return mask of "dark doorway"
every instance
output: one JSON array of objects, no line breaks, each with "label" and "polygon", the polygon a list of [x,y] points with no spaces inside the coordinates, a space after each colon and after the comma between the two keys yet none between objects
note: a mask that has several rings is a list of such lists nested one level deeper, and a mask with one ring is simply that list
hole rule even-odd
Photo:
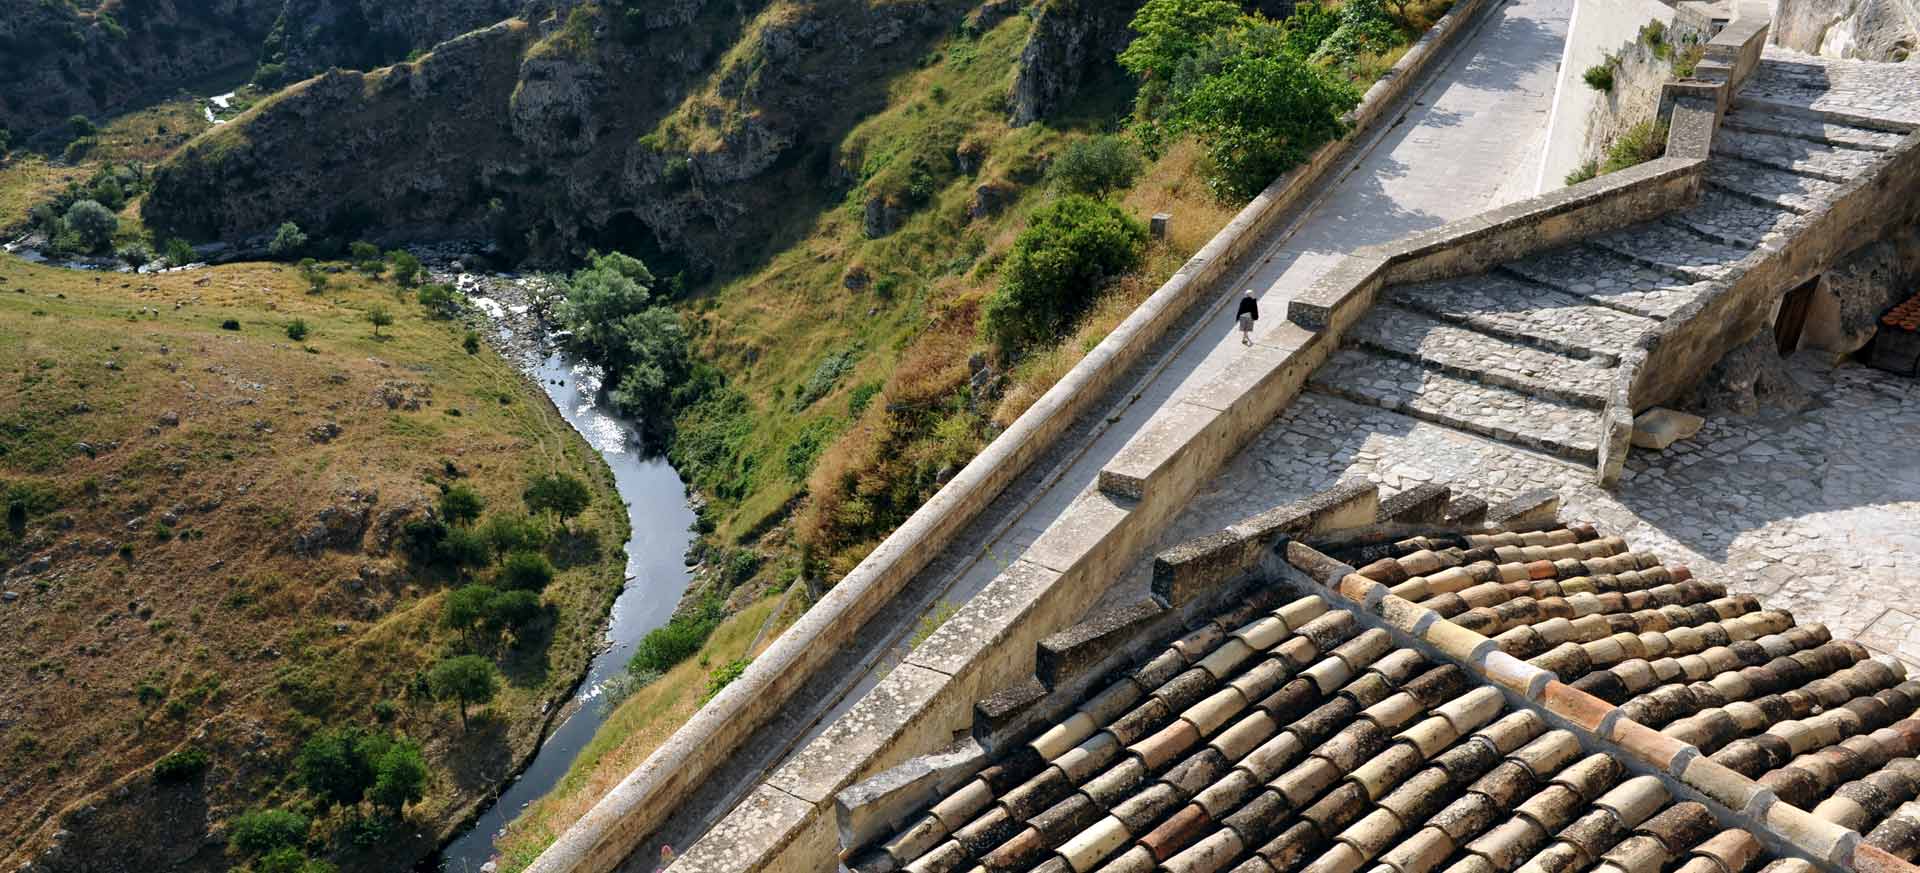
[{"label": "dark doorway", "polygon": [[1817,276],[1787,293],[1782,302],[1774,327],[1776,343],[1780,356],[1785,357],[1793,353],[1799,346],[1809,310],[1818,282]]}]

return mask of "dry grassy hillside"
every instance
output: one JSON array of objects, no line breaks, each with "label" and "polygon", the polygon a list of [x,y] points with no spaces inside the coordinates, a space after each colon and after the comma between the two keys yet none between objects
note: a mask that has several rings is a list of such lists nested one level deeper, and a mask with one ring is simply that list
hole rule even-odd
[{"label": "dry grassy hillside", "polygon": [[[0,664],[0,772],[0,852],[11,870],[45,847],[56,829],[70,832],[58,856],[117,869],[226,870],[221,825],[241,810],[281,806],[311,814],[315,852],[331,854],[343,869],[392,870],[410,864],[532,748],[548,713],[584,668],[605,610],[619,587],[626,518],[600,463],[535,389],[489,350],[463,351],[463,329],[397,299],[392,285],[341,273],[326,293],[312,296],[290,267],[243,265],[148,276],[61,271],[0,257],[0,485],[11,511],[0,541]],[[412,567],[397,546],[403,523],[426,513],[445,482],[470,486],[493,510],[518,508],[525,481],[546,472],[567,472],[589,481],[593,502],[553,551],[562,571],[543,595],[544,616],[518,638],[481,649],[502,671],[501,695],[464,733],[454,709],[418,694],[419,673],[459,643],[439,622],[448,579]],[[297,787],[290,758],[305,736],[344,723],[389,729],[421,742],[432,769],[426,797],[376,850],[348,846],[343,812],[328,813]],[[209,756],[205,775],[160,785],[144,767],[187,748]],[[365,314],[378,306],[396,316],[377,338]],[[286,328],[297,319],[309,328],[303,341],[290,340]]]}]

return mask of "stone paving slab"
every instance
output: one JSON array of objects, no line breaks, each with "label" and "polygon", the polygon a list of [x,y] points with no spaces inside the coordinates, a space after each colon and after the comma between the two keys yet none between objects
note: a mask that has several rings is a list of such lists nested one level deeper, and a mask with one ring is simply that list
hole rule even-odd
[{"label": "stone paving slab", "polygon": [[[1561,494],[1565,519],[1591,521],[1736,592],[1758,593],[1768,607],[1790,610],[1801,623],[1824,622],[1837,638],[1855,638],[1920,670],[1920,638],[1912,617],[1920,616],[1920,383],[1854,365],[1832,368],[1808,355],[1789,360],[1794,377],[1821,402],[1798,413],[1771,412],[1755,416],[1710,415],[1699,434],[1664,451],[1633,450],[1616,493],[1595,485],[1590,468],[1377,408],[1317,393],[1304,394],[1209,484],[1163,537],[1160,548],[1223,528],[1255,513],[1354,477],[1375,481],[1388,494],[1430,482],[1454,485],[1457,492],[1498,501],[1538,487]],[[1149,567],[1144,562],[1111,599],[1121,603],[1145,590]]]},{"label": "stone paving slab", "polygon": [[1723,119],[1723,129],[1754,131],[1801,138],[1805,140],[1879,151],[1889,150],[1898,144],[1903,137],[1896,133],[1861,128],[1809,117],[1781,114],[1735,105]]},{"label": "stone paving slab", "polygon": [[1734,265],[1752,253],[1754,247],[1736,247],[1708,239],[1682,226],[1664,221],[1656,221],[1593,237],[1591,244],[1656,268],[1668,270],[1678,276],[1696,280],[1712,280],[1726,278]]},{"label": "stone paving slab", "polygon": [[1712,186],[1763,204],[1778,206],[1803,214],[1816,210],[1836,197],[1841,186],[1828,181],[1806,177],[1723,156],[1710,162],[1707,171],[1707,182]]},{"label": "stone paving slab", "polygon": [[1806,221],[1799,214],[1779,207],[1763,205],[1710,187],[1703,190],[1699,204],[1669,216],[1671,221],[1698,233],[1733,244],[1751,248],[1793,232]]},{"label": "stone paving slab", "polygon": [[1615,369],[1600,358],[1575,358],[1452,325],[1399,307],[1383,304],[1375,307],[1349,334],[1348,341],[1404,360],[1424,361],[1425,365],[1451,374],[1533,395],[1595,408],[1604,405]]},{"label": "stone paving slab", "polygon": [[1503,265],[1501,269],[1537,283],[1544,284],[1600,305],[1648,318],[1663,319],[1701,294],[1710,285],[1677,278],[1669,273],[1602,249],[1583,245],[1574,245],[1558,248]]},{"label": "stone paving slab", "polygon": [[1907,126],[1920,125],[1920,102],[1912,98],[1920,92],[1920,68],[1905,64],[1892,64],[1821,57],[1768,46],[1763,53],[1763,62],[1744,86],[1741,97],[1775,102],[1818,112],[1826,111],[1861,116]]},{"label": "stone paving slab", "polygon": [[1477,330],[1563,352],[1584,355],[1603,355],[1615,359],[1654,324],[1651,319],[1600,306],[1565,292],[1496,273],[1392,287],[1384,295],[1394,303],[1448,321],[1466,325]]},{"label": "stone paving slab", "polygon": [[1310,384],[1316,389],[1355,402],[1369,404],[1504,441],[1524,445],[1591,464],[1597,452],[1598,413],[1495,386],[1464,380],[1409,362],[1345,348],[1334,355],[1314,376]]},{"label": "stone paving slab", "polygon": [[1715,137],[1713,148],[1714,154],[1729,155],[1778,169],[1840,183],[1871,173],[1884,156],[1877,152],[1812,142],[1802,139],[1728,128]]}]

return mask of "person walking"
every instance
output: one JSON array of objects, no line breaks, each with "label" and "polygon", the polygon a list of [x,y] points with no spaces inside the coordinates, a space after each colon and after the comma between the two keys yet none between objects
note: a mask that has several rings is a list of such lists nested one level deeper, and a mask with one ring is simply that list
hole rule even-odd
[{"label": "person walking", "polygon": [[1255,292],[1251,289],[1247,289],[1239,303],[1236,317],[1242,337],[1243,345],[1251,346],[1251,333],[1254,322],[1258,320],[1259,315]]}]

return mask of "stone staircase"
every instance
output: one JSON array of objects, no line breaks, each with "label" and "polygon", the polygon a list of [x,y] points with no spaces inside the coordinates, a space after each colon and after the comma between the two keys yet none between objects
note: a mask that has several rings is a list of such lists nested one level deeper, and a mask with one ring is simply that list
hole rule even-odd
[{"label": "stone staircase", "polygon": [[1310,382],[1312,390],[1587,464],[1596,463],[1602,410],[1622,357],[1645,332],[1737,271],[1739,263],[1763,244],[1794,233],[1804,216],[1824,206],[1849,181],[1871,174],[1888,150],[1920,121],[1920,72],[1886,69],[1892,65],[1822,59],[1769,49],[1759,69],[1732,105],[1716,138],[1702,196],[1696,205],[1661,218],[1502,265],[1482,275],[1389,287]]}]

